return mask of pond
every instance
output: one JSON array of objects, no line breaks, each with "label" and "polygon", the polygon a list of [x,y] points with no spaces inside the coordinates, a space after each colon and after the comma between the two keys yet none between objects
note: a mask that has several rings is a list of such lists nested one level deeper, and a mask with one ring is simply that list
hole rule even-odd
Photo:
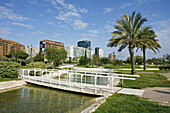
[{"label": "pond", "polygon": [[97,97],[93,97],[88,95],[78,94],[70,92],[60,91],[62,90],[52,89],[28,84],[26,85],[16,89],[4,92],[0,92],[0,113],[4,113],[6,112],[10,113],[14,112],[19,113],[38,112],[40,113],[45,112],[68,113],[79,113],[89,106],[93,104],[95,101],[93,100]]}]

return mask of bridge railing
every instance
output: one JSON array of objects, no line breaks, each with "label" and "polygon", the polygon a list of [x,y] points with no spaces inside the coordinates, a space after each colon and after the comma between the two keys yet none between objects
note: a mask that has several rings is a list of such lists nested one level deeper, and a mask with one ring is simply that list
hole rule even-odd
[{"label": "bridge railing", "polygon": [[[20,69],[19,72],[20,73],[20,77],[24,79],[24,80],[28,80],[37,82],[46,83],[51,84],[49,85],[56,84],[60,89],[60,86],[67,85],[71,91],[72,87],[77,87],[81,88],[82,93],[85,88],[94,90],[94,93],[97,93],[97,91],[102,90],[108,90],[112,91],[114,90],[114,86],[113,84],[115,79],[122,80],[122,84],[123,82],[123,80],[136,80],[135,78],[131,78],[132,77],[141,77],[138,75],[130,75],[124,74],[110,73],[92,72],[83,71],[69,70],[48,69],[47,69]],[[100,80],[103,80],[104,78],[107,82],[107,84],[97,84],[100,83]],[[91,83],[87,82],[87,79],[88,77],[92,78],[93,81]],[[76,81],[72,80],[72,78],[79,79],[79,81],[75,80]],[[30,72],[32,72],[33,73],[31,77]],[[65,75],[65,79],[63,79],[63,75]],[[39,72],[39,74],[36,73]],[[131,77],[129,78],[127,77]]]}]

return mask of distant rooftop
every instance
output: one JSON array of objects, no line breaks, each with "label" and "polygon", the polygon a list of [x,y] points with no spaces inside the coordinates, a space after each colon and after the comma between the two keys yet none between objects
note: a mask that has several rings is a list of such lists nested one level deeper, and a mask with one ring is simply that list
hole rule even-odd
[{"label": "distant rooftop", "polygon": [[65,43],[55,41],[44,39],[39,41],[50,41],[63,44]]}]

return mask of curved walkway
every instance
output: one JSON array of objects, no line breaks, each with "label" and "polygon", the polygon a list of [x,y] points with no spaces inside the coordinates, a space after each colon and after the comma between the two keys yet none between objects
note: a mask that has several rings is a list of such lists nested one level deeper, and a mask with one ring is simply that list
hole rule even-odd
[{"label": "curved walkway", "polygon": [[158,73],[166,77],[168,81],[169,79],[170,81],[170,73]]},{"label": "curved walkway", "polygon": [[165,105],[170,106],[170,87],[153,87],[151,88],[144,88],[145,91],[144,92],[142,96],[139,97],[141,97],[148,98],[150,102],[151,101],[155,101],[162,105]]},{"label": "curved walkway", "polygon": [[14,81],[10,81],[0,82],[0,92],[2,90],[6,90],[7,89],[16,87],[21,86],[25,84],[27,84],[22,80],[12,80]]}]

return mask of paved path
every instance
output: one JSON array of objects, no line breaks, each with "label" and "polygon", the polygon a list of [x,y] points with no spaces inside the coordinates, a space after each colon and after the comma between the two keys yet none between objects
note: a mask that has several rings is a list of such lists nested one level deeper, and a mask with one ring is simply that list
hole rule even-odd
[{"label": "paved path", "polygon": [[27,84],[22,80],[12,80],[14,81],[10,81],[0,82],[0,90],[4,90],[15,87],[21,86],[25,84]]},{"label": "paved path", "polygon": [[166,77],[168,81],[169,79],[170,81],[170,73],[158,73]]},{"label": "paved path", "polygon": [[150,101],[155,101],[162,105],[165,105],[170,106],[170,87],[155,87],[151,88],[144,88],[145,91],[144,92],[142,96],[139,97],[149,98]]}]

